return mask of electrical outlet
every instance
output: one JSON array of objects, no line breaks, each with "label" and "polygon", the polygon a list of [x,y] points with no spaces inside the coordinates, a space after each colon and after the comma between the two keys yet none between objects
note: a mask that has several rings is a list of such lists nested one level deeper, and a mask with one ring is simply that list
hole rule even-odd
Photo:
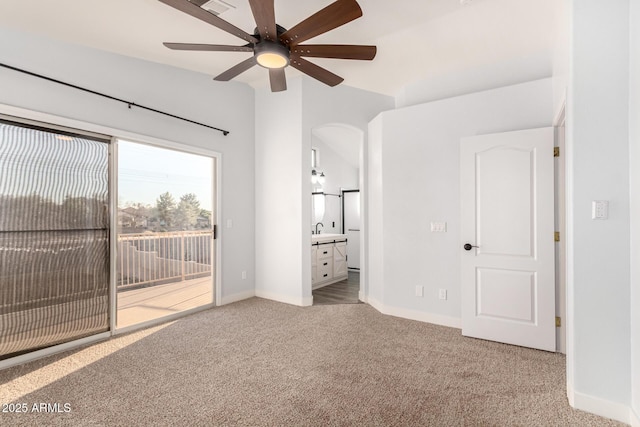
[{"label": "electrical outlet", "polygon": [[439,289],[439,299],[442,300],[447,300],[447,290],[445,289]]},{"label": "electrical outlet", "polygon": [[231,219],[227,219],[227,220],[226,224],[227,228],[232,228],[233,226],[233,220]]},{"label": "electrical outlet", "polygon": [[431,222],[431,232],[438,233],[445,233],[447,230],[447,223],[445,222]]},{"label": "electrical outlet", "polygon": [[247,279],[247,273],[246,271],[242,271],[241,276],[241,277],[243,280]]},{"label": "electrical outlet", "polygon": [[423,297],[423,290],[424,290],[423,286],[419,285],[417,285],[415,289],[416,296],[419,297]]},{"label": "electrical outlet", "polygon": [[608,201],[600,200],[594,200],[592,203],[592,219],[603,220],[608,219],[608,215],[609,205]]}]

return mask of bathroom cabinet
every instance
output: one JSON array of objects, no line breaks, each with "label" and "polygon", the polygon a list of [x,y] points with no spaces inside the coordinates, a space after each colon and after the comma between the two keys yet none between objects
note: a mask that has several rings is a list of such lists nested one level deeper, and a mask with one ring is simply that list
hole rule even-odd
[{"label": "bathroom cabinet", "polygon": [[344,280],[348,277],[347,264],[347,242],[346,235],[342,234],[321,234],[312,236],[311,264],[312,276],[312,289],[316,289],[324,286]]}]

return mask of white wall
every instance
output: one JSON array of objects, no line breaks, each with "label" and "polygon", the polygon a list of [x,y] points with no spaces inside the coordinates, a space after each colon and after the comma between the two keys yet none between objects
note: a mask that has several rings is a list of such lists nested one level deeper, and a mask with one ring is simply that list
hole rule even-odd
[{"label": "white wall", "polygon": [[[631,395],[630,275],[629,116],[629,0],[581,0],[573,1],[570,76],[567,122],[568,135],[567,154],[571,160],[569,169],[568,296],[569,323],[568,328],[568,390],[570,399],[576,407],[629,423],[629,407]],[[610,204],[609,220],[604,221],[591,220],[591,204],[593,200],[608,200]]]},{"label": "white wall", "polygon": [[[266,298],[297,305],[308,305],[309,301],[303,300],[301,282],[302,261],[301,232],[300,224],[303,204],[308,200],[302,197],[301,166],[300,166],[303,148],[300,142],[302,114],[302,82],[298,79],[289,79],[287,92],[271,93],[266,89],[256,90],[256,134],[255,139],[256,163],[256,295]],[[308,219],[304,224],[308,233]]]},{"label": "white wall", "polygon": [[[232,219],[235,227],[220,230],[222,246],[222,303],[239,295],[251,295],[254,289],[254,146],[254,91],[245,85],[215,83],[209,76],[74,45],[6,29],[0,29],[0,58],[3,63],[28,70],[134,102],[229,130],[230,134],[226,137],[215,131],[136,108],[128,109],[126,105],[9,70],[0,67],[0,103],[175,142],[216,151],[222,153],[221,204],[221,220]],[[248,279],[241,280],[242,270],[248,271]]]},{"label": "white wall", "polygon": [[553,62],[553,93],[554,117],[557,117],[566,99],[566,95],[569,77],[569,57],[571,22],[570,21],[571,0],[557,0],[553,18],[555,23],[555,48]]},{"label": "white wall", "polygon": [[398,108],[408,107],[434,101],[502,87],[547,78],[553,74],[553,65],[548,52],[541,51],[535,54],[486,63],[481,66],[450,72],[423,80],[419,80],[403,87],[398,94],[396,103]]},{"label": "white wall", "polygon": [[635,420],[635,426],[640,426],[640,27],[634,23],[640,22],[640,0],[630,0],[631,11],[629,17],[631,35],[630,40],[630,58],[631,62],[630,77],[630,139],[631,207],[632,246],[631,259],[632,274],[631,283],[631,320],[632,404]]},{"label": "white wall", "polygon": [[256,259],[257,271],[256,292],[259,296],[298,305],[311,305],[311,266],[310,262],[311,238],[309,223],[311,216],[311,196],[312,188],[310,178],[311,162],[312,130],[320,125],[340,123],[365,131],[368,123],[378,112],[393,108],[394,102],[393,98],[344,86],[328,87],[309,78],[288,79],[288,90],[283,93],[270,93],[267,88],[256,92],[256,245]]},{"label": "white wall", "polygon": [[[326,176],[324,185],[320,186],[325,193],[341,195],[341,189],[359,189],[359,172],[358,168],[352,165],[339,154],[322,141],[319,137],[312,136],[312,146],[318,150],[319,154],[319,163],[316,171],[322,171]],[[325,196],[325,214],[321,222],[324,226],[319,226],[319,231],[324,234],[329,233],[342,233],[342,199],[334,196]],[[361,141],[337,141],[346,144],[359,144]],[[311,229],[315,231],[314,215],[312,213],[311,218]]]},{"label": "white wall", "polygon": [[[552,82],[549,78],[532,82],[472,94],[382,113],[370,126],[371,142],[369,156],[369,171],[376,174],[370,177],[369,206],[370,230],[369,253],[378,275],[384,274],[383,278],[371,279],[370,297],[381,311],[459,327],[461,312],[460,277],[460,256],[463,243],[460,239],[459,168],[459,142],[461,137],[550,126],[553,118],[552,97]],[[430,221],[447,221],[448,233],[430,233]],[[438,291],[441,287],[448,290],[448,301],[438,300]],[[415,297],[415,285],[424,286],[424,297]]]},{"label": "white wall", "polygon": [[384,178],[383,147],[384,137],[383,130],[385,114],[381,114],[371,121],[369,125],[367,168],[367,198],[365,203],[360,205],[365,206],[364,215],[367,239],[364,246],[365,257],[368,261],[366,274],[368,278],[364,288],[365,301],[380,309],[380,305],[384,299],[383,295],[385,279],[384,264],[384,202]]}]

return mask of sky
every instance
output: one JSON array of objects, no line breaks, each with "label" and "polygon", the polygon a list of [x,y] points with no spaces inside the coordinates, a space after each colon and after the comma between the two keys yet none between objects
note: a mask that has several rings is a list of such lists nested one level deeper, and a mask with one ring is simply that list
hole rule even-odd
[{"label": "sky", "polygon": [[129,202],[155,206],[157,197],[164,192],[170,192],[177,203],[182,195],[193,192],[198,198],[201,208],[212,211],[212,194],[213,158],[166,149],[120,140],[118,144],[118,202],[120,207]]},{"label": "sky", "polygon": [[[0,122],[0,195],[11,196],[28,196],[34,194],[60,204],[68,197],[97,197],[106,199],[108,190],[108,144],[74,136],[69,136]],[[177,203],[182,195],[194,192],[204,210],[212,210],[212,196],[213,158],[119,140],[118,178],[119,204],[138,203],[155,206],[157,198],[164,192],[170,192]]]}]

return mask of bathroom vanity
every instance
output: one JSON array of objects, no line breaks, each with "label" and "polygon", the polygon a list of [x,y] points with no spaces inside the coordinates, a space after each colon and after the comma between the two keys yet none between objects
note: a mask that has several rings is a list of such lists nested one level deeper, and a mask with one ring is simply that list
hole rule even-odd
[{"label": "bathroom vanity", "polygon": [[317,234],[312,236],[311,264],[312,276],[312,289],[316,289],[348,278],[347,261],[347,236],[344,234]]}]

